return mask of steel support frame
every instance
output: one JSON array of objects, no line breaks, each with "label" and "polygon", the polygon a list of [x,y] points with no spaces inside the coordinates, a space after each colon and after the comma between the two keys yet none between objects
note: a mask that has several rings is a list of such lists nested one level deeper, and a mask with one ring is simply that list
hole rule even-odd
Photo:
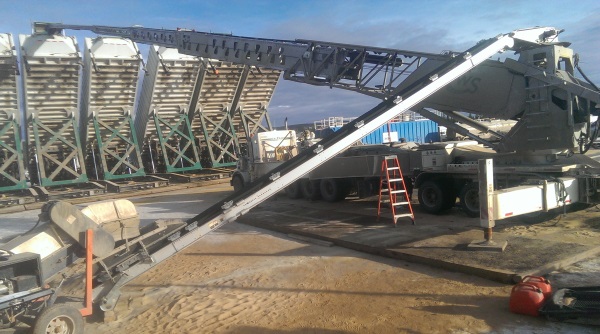
[{"label": "steel support frame", "polygon": [[[34,110],[34,116],[31,124],[34,135],[35,144],[34,145],[39,178],[39,186],[45,187],[50,186],[54,186],[67,185],[88,182],[89,180],[86,172],[80,138],[76,127],[77,123],[75,117],[70,117],[61,123],[59,127],[53,130],[51,126],[45,124],[36,116],[37,112]],[[62,157],[55,156],[50,148],[55,144],[59,144],[60,149],[66,149]],[[65,180],[59,180],[55,179],[64,172],[73,177]],[[72,142],[64,135],[71,131],[73,138]],[[76,163],[72,168],[68,166],[69,163]],[[45,159],[54,164],[47,165]],[[73,115],[74,110],[69,110],[69,114]],[[77,167],[81,168],[81,172],[77,171]]]},{"label": "steel support frame", "polygon": [[[307,53],[290,70],[286,70],[284,74],[285,79],[315,85],[334,87],[346,90],[356,91],[360,93],[378,98],[383,98],[391,96],[402,81],[428,59],[449,59],[451,54],[437,55],[400,50],[386,49],[310,40],[296,40],[308,44]],[[323,80],[323,72],[328,73],[328,78]]]},{"label": "steel support frame", "polygon": [[[128,113],[124,114],[123,118],[115,120],[104,120],[95,113],[92,119],[96,137],[96,145],[98,149],[103,171],[103,180],[115,180],[141,176],[146,176],[142,163],[141,156],[132,117]],[[125,136],[121,132],[126,126],[127,128],[129,136]],[[124,169],[129,170],[129,173],[123,173],[118,171]],[[114,163],[111,163],[110,158],[116,159]],[[132,155],[135,155],[136,159],[131,159]],[[125,147],[122,152],[118,149]],[[111,123],[117,124],[115,127]]]},{"label": "steel support frame", "polygon": [[20,129],[19,124],[15,118],[9,119],[7,121],[0,125],[0,137],[7,135],[13,139],[14,146],[4,141],[0,140],[0,149],[2,149],[2,155],[0,158],[0,173],[3,183],[0,187],[0,192],[3,192],[17,190],[22,190],[27,188],[27,183],[25,175],[24,158],[20,135]]},{"label": "steel support frame", "polygon": [[261,131],[271,131],[273,130],[271,122],[266,107],[260,110],[260,113],[257,118],[256,112],[252,115],[245,112],[243,108],[238,108],[238,114],[247,137],[252,137],[257,133]]},{"label": "steel support frame", "polygon": [[[221,167],[232,166],[236,165],[237,157],[235,154],[235,148],[239,146],[239,144],[233,124],[233,120],[230,113],[226,110],[223,113],[224,116],[217,120],[214,120],[200,111],[198,111],[203,133],[211,163],[211,167]],[[226,161],[227,158],[230,158],[234,161]]]},{"label": "steel support frame", "polygon": [[52,33],[65,29],[88,30],[101,34],[125,37],[139,43],[153,44],[178,49],[179,53],[240,64],[284,70],[284,78],[288,80],[349,90],[379,98],[385,98],[396,95],[397,86],[428,59],[447,61],[456,55],[450,52],[439,54],[356,45],[309,40],[284,40],[249,38],[238,36],[183,30],[169,30],[138,27],[119,27],[76,25],[49,23],[36,23],[36,29]]},{"label": "steel support frame", "polygon": [[[229,108],[230,116],[232,120],[231,124],[232,128],[236,133],[238,144],[236,153],[241,154],[245,153],[243,148],[244,144],[247,144],[248,137],[251,137],[262,128],[265,132],[271,130],[264,127],[258,127],[256,122],[261,122],[265,114],[261,114],[258,120],[253,119],[251,115],[244,113],[244,106],[240,104],[240,101],[243,93],[247,86],[248,78],[251,68],[250,66],[245,65],[239,80],[233,100]],[[240,138],[238,134],[242,133],[246,135]],[[249,127],[251,123],[253,126],[251,131]]]},{"label": "steel support frame", "polygon": [[[159,113],[155,110],[153,114],[153,118],[159,143],[161,148],[163,158],[165,165],[165,169],[167,173],[184,172],[189,172],[202,170],[202,167],[190,122],[186,109],[182,108],[179,119],[172,123],[168,119],[160,117]],[[175,135],[179,135],[177,147],[168,141]],[[169,130],[168,135],[163,135],[163,127]],[[187,153],[192,151],[192,156]],[[177,167],[178,162],[181,166]]]}]

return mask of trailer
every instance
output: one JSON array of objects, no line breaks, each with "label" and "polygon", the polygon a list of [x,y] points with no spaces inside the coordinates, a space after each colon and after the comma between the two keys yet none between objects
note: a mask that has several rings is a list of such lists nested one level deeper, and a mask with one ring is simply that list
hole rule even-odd
[{"label": "trailer", "polygon": [[[322,199],[329,202],[335,202],[345,199],[349,194],[355,193],[361,198],[378,194],[382,162],[386,156],[393,155],[397,156],[403,170],[411,170],[412,160],[420,158],[417,152],[411,149],[419,146],[414,143],[398,143],[364,145],[357,143],[333,158],[306,174],[299,180],[286,187],[284,191],[289,198],[294,199],[303,198],[311,200],[317,200]],[[277,167],[292,158],[303,150],[308,148],[319,141],[303,134],[299,140],[295,130],[276,130],[265,132],[261,132],[249,139],[248,153],[241,156],[233,173],[230,184],[234,187],[234,191],[239,192],[261,177],[268,174]],[[412,176],[408,174],[407,187],[412,191]]]}]

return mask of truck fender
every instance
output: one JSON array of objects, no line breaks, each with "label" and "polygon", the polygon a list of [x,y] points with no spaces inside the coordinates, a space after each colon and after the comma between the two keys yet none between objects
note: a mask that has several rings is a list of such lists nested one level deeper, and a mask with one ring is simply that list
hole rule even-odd
[{"label": "truck fender", "polygon": [[230,185],[234,187],[234,191],[239,191],[243,189],[246,185],[250,183],[250,177],[248,173],[244,173],[237,171],[233,173],[230,181]]}]

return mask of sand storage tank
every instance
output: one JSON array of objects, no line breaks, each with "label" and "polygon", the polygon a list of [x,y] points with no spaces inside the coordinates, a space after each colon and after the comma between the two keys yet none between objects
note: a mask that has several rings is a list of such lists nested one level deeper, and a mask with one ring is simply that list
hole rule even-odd
[{"label": "sand storage tank", "polygon": [[143,159],[146,169],[154,173],[195,172],[202,169],[198,151],[190,123],[190,110],[195,107],[201,83],[201,79],[204,68],[202,60],[196,57],[179,54],[176,49],[170,49],[151,45],[148,58],[147,71],[144,79],[135,116],[135,127],[138,141],[143,148]]},{"label": "sand storage tank", "polygon": [[[27,131],[27,160],[31,182],[37,185],[37,190],[47,195],[47,187],[60,187],[52,190],[72,192],[64,186],[84,184],[88,181],[78,129],[78,103],[81,56],[75,37],[35,33],[31,35],[19,35],[23,70],[22,74],[25,99],[25,119]],[[78,186],[80,195],[88,195],[96,190],[87,190]],[[103,188],[94,184],[89,184],[92,189]]]},{"label": "sand storage tank", "polygon": [[278,70],[246,66],[244,70],[245,81],[241,82],[242,86],[238,90],[239,102],[233,104],[234,112],[233,122],[241,150],[244,151],[247,144],[247,138],[254,136],[258,132],[273,130],[268,113],[268,107],[279,79],[281,71]]},{"label": "sand storage tank", "polygon": [[207,60],[207,68],[204,73],[198,103],[193,116],[192,126],[198,139],[201,152],[202,165],[213,167],[234,166],[237,160],[236,150],[238,146],[238,138],[233,121],[234,115],[239,98],[237,94],[245,81],[243,65],[236,65],[226,62]]},{"label": "sand storage tank", "polygon": [[98,37],[93,39],[85,38],[84,65],[82,79],[80,130],[82,145],[85,149],[87,169],[91,177],[107,181],[124,179],[146,175],[141,162],[141,158],[132,116],[140,70],[141,58],[136,45],[128,39],[111,37]]},{"label": "sand storage tank", "polygon": [[236,65],[226,62],[207,60],[198,103],[193,116],[192,128],[198,138],[202,156],[202,163],[214,167],[231,166],[235,164],[238,158],[238,154],[247,144],[246,138],[262,131],[271,131],[272,127],[268,117],[267,108],[279,78],[280,71],[271,69],[260,69],[254,66],[242,65]]},{"label": "sand storage tank", "polygon": [[19,73],[17,62],[17,58],[13,38],[11,34],[1,33],[0,36],[0,192],[5,192],[26,189],[27,185],[26,180],[20,129],[21,129],[21,119],[19,103],[19,92],[17,86],[17,77]]}]

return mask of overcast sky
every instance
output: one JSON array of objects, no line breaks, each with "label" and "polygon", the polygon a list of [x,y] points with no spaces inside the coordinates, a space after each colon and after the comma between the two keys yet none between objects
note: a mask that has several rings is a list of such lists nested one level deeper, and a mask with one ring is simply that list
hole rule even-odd
[{"label": "overcast sky", "polygon": [[[551,26],[565,30],[559,39],[572,42],[572,47],[580,56],[580,65],[591,80],[600,85],[600,0],[558,1],[553,0],[537,1],[471,1],[461,0],[381,1],[323,0],[297,1],[278,0],[229,1],[225,0],[203,1],[155,1],[151,0],[55,1],[0,0],[3,5],[0,32],[9,32],[15,35],[31,33],[31,23],[35,21],[58,22],[73,24],[126,26],[139,25],[146,27],[173,29],[178,27],[256,37],[291,39],[310,39],[438,53],[445,50],[461,51],[473,45],[478,41],[517,29],[535,26]],[[376,104],[377,100],[356,93],[289,82],[280,81],[269,109],[271,118],[278,127],[287,116],[290,124],[310,122],[332,116],[358,116]],[[90,32],[73,32],[81,46],[84,37],[93,37]]]}]

